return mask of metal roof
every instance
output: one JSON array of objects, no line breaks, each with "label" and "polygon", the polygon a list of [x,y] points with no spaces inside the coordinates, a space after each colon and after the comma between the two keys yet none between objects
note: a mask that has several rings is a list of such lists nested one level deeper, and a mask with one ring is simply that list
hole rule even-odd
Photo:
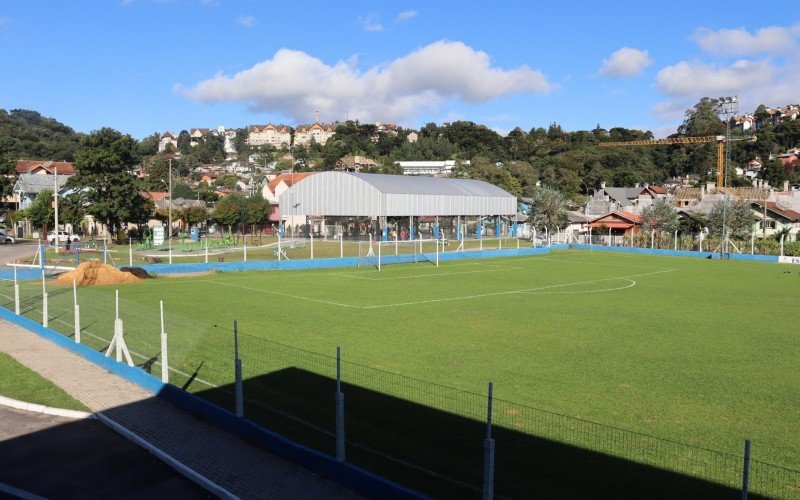
[{"label": "metal roof", "polygon": [[515,196],[500,188],[483,181],[468,179],[460,179],[338,172],[321,172],[297,182],[279,197],[283,215],[347,216],[427,216],[484,215],[515,215],[517,210],[517,200]]},{"label": "metal roof", "polygon": [[37,194],[44,190],[48,190],[53,191],[57,181],[59,191],[71,176],[69,175],[58,175],[56,180],[53,175],[35,174],[21,174],[18,178],[13,188],[13,192],[18,192],[26,194]]}]

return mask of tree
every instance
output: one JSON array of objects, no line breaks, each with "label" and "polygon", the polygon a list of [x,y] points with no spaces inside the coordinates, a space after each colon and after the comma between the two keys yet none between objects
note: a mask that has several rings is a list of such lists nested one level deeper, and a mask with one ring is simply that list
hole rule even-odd
[{"label": "tree", "polygon": [[665,232],[673,232],[679,226],[679,218],[677,213],[673,208],[671,204],[665,200],[661,199],[642,211],[642,226],[645,231],[649,231],[653,230],[657,233]]},{"label": "tree", "polygon": [[152,156],[158,153],[158,151],[160,140],[160,134],[156,132],[138,142],[137,147],[137,152],[140,157]]},{"label": "tree", "polygon": [[244,202],[244,197],[240,195],[231,195],[220,199],[216,205],[212,216],[214,221],[224,226],[228,226],[229,232],[232,232],[232,227],[242,222],[242,210]]},{"label": "tree", "polygon": [[189,227],[202,223],[208,220],[208,212],[206,208],[200,205],[186,206],[179,212],[179,219]]},{"label": "tree", "polygon": [[765,162],[763,176],[769,183],[772,186],[780,189],[783,182],[789,179],[786,168],[779,159],[773,159]]},{"label": "tree", "polygon": [[736,239],[746,239],[750,237],[753,226],[754,218],[750,202],[743,200],[737,200],[727,197],[713,204],[713,206],[708,216],[708,227],[710,235],[724,237],[723,228],[727,230],[729,237]]},{"label": "tree", "polygon": [[534,190],[532,194],[531,217],[534,227],[546,227],[550,230],[565,226],[568,222],[567,213],[567,201],[564,195],[559,191],[555,189],[546,187],[541,187]]},{"label": "tree", "polygon": [[720,120],[717,109],[718,104],[718,100],[704,97],[692,108],[686,111],[684,122],[678,129],[679,134],[691,136],[701,136],[724,135],[726,130],[724,123]]},{"label": "tree", "polygon": [[72,193],[59,199],[59,222],[72,225],[73,227],[79,227],[83,222],[86,214],[82,202],[81,197],[79,193]]},{"label": "tree", "polygon": [[78,173],[69,179],[67,186],[74,188],[80,197],[80,203],[96,220],[105,224],[112,235],[118,235],[124,222],[139,223],[146,221],[152,209],[152,203],[141,196],[135,177],[126,170],[138,160],[135,152],[136,142],[131,136],[123,134],[111,128],[103,128],[90,134],[83,139],[76,155],[76,168]]},{"label": "tree", "polygon": [[196,194],[187,183],[181,182],[173,185],[172,193],[172,197],[175,198],[191,199],[195,198]]},{"label": "tree", "polygon": [[48,225],[54,221],[54,210],[53,206],[54,198],[53,191],[45,189],[40,192],[31,204],[25,211],[25,215],[34,226],[41,227],[42,238],[46,237]]}]

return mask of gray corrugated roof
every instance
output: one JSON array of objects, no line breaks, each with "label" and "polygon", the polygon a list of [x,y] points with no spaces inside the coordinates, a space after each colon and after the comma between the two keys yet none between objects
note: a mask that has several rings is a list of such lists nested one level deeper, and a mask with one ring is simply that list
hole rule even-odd
[{"label": "gray corrugated roof", "polygon": [[617,187],[607,187],[602,190],[612,199],[616,201],[631,200],[638,198],[639,195],[643,188]]},{"label": "gray corrugated roof", "polygon": [[515,196],[498,187],[484,181],[469,179],[460,179],[396,175],[351,173],[347,174],[358,178],[370,184],[383,193],[390,194],[403,194],[457,196],[512,197],[516,200]]},{"label": "gray corrugated roof", "polygon": [[[19,176],[14,186],[13,190],[17,192],[30,193],[39,193],[44,190],[48,189],[52,191],[54,187],[54,179],[52,175],[30,174],[24,174]],[[59,189],[63,187],[66,182],[71,176],[67,175],[58,175],[57,183]]]}]

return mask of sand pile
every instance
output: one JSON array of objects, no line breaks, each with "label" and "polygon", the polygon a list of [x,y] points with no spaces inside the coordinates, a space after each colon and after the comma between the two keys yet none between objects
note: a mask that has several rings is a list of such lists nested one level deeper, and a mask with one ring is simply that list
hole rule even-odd
[{"label": "sand pile", "polygon": [[96,285],[108,285],[124,283],[132,283],[140,281],[139,278],[130,273],[122,271],[110,265],[104,264],[98,260],[91,260],[81,264],[73,271],[62,274],[55,280],[58,284],[71,285],[74,279],[79,286]]}]

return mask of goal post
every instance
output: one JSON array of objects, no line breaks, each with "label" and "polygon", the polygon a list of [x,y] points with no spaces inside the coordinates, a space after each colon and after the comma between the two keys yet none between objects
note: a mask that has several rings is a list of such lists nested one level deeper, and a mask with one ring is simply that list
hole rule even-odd
[{"label": "goal post", "polygon": [[417,239],[415,240],[397,240],[383,241],[375,240],[358,242],[358,252],[357,267],[362,268],[372,267],[380,271],[383,266],[396,264],[417,263],[428,263],[438,266],[444,243],[440,240],[434,239],[423,240]]}]

